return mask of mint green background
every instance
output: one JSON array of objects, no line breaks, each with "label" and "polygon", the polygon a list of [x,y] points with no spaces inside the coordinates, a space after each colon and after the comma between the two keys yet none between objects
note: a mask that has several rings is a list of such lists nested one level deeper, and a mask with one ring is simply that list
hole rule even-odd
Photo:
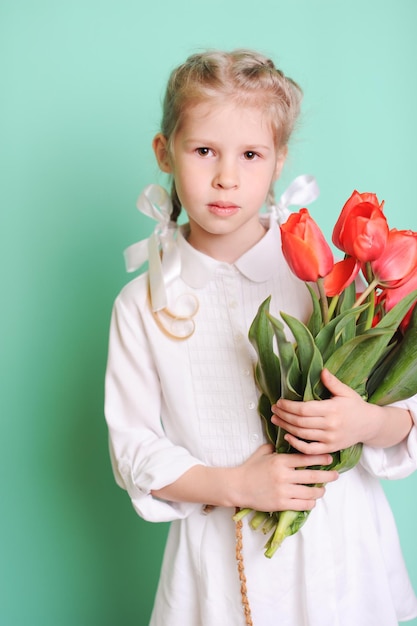
[{"label": "mint green background", "polygon": [[[122,249],[151,231],[151,224],[135,210],[136,195],[150,182],[161,182],[149,143],[158,129],[161,96],[170,68],[201,47],[255,47],[271,55],[305,90],[304,114],[278,191],[299,173],[314,173],[322,194],[311,210],[328,237],[341,206],[354,188],[375,192],[386,201],[386,212],[392,227],[417,229],[415,189],[417,10],[415,0],[368,1],[306,0],[213,0],[207,4],[189,0],[142,2],[138,0],[1,0],[0,8],[1,294],[1,405],[0,626],[147,626],[167,527],[143,523],[135,514],[125,494],[114,483],[109,464],[102,398],[109,316],[113,299],[128,277],[123,270]],[[417,548],[414,540],[417,476],[385,485],[394,511],[413,584],[417,590]]]}]

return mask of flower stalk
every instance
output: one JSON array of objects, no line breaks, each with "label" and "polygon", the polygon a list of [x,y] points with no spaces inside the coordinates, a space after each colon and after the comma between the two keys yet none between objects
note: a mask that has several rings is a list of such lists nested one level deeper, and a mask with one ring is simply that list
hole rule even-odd
[{"label": "flower stalk", "polygon": [[325,290],[324,284],[324,280],[322,277],[318,277],[317,282],[316,280],[319,293],[321,310],[323,323],[326,325],[329,321],[329,306],[327,296]]}]

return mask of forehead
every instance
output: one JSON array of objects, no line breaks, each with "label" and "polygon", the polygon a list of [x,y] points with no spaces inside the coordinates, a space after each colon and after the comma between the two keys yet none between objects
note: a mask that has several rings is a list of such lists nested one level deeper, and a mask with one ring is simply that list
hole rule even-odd
[{"label": "forehead", "polygon": [[202,102],[187,107],[183,114],[180,126],[177,130],[187,133],[203,133],[209,131],[218,134],[226,133],[236,131],[240,131],[241,135],[249,135],[258,136],[264,138],[269,137],[273,138],[274,134],[274,130],[271,121],[271,116],[264,108],[256,106],[253,104],[243,104],[233,101],[227,101],[223,99],[207,102]]}]

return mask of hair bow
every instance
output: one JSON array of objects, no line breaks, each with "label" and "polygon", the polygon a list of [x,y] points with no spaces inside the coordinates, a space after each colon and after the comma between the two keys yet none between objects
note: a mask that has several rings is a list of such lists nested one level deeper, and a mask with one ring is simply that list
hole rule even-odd
[{"label": "hair bow", "polygon": [[271,220],[282,224],[288,219],[290,212],[288,207],[293,206],[297,206],[301,207],[307,205],[316,200],[319,195],[319,189],[315,177],[311,175],[300,175],[293,181],[281,196],[277,204],[269,206],[269,212]]},{"label": "hair bow", "polygon": [[151,236],[128,247],[124,252],[126,268],[129,273],[138,269],[148,260],[151,304],[153,312],[164,309],[167,305],[166,288],[173,279],[179,276],[181,266],[179,252],[176,245],[175,236],[177,225],[170,220],[172,208],[171,200],[166,190],[162,186],[152,184],[146,187],[139,197],[136,206],[141,213],[157,221],[157,224]]}]

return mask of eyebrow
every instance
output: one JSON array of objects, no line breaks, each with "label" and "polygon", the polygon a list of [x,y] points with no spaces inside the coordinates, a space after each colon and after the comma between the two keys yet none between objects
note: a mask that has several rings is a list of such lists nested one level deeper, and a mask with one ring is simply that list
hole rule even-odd
[{"label": "eyebrow", "polygon": [[[183,143],[186,147],[190,144],[194,144],[202,147],[211,146],[216,146],[217,142],[214,140],[208,140],[197,137],[186,138]],[[253,143],[248,143],[240,145],[240,149],[246,151],[255,151],[259,150],[268,151],[274,149],[274,146],[268,146],[263,144]]]}]

